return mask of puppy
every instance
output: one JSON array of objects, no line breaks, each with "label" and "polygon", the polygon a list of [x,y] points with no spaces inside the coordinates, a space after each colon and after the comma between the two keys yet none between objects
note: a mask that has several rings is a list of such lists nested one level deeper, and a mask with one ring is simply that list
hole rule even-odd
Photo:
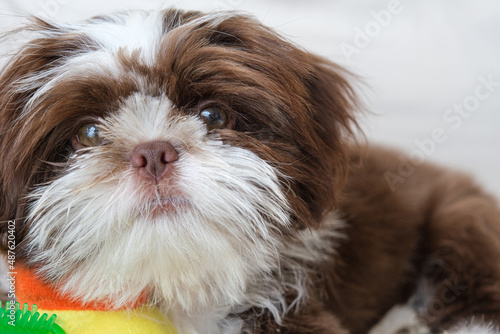
[{"label": "puppy", "polygon": [[84,303],[106,302],[117,309],[146,295],[151,303],[160,304],[182,333],[367,333],[394,305],[405,304],[432,333],[496,332],[500,319],[500,214],[495,201],[464,176],[431,166],[422,166],[394,190],[390,188],[384,175],[399,166],[394,152],[352,144],[358,105],[349,74],[335,64],[296,47],[251,18],[232,13],[207,14],[170,9],[162,12],[133,11],[94,18],[80,24],[54,24],[39,19],[4,38],[3,45],[17,44],[4,58],[0,81],[0,209],[4,250],[8,248],[8,221],[15,221],[16,262],[33,270],[47,284]]}]

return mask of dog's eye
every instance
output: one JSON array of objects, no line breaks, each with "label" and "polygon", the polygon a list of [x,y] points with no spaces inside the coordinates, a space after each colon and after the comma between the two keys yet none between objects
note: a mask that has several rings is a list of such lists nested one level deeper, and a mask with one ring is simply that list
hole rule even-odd
[{"label": "dog's eye", "polygon": [[209,107],[204,109],[199,113],[199,117],[204,121],[207,126],[209,130],[216,129],[221,129],[225,128],[228,124],[228,117],[226,113],[223,109],[216,107]]},{"label": "dog's eye", "polygon": [[103,140],[99,135],[99,127],[95,124],[90,123],[84,125],[78,129],[77,135],[77,139],[79,143],[85,147],[89,147],[98,146],[102,144]]}]

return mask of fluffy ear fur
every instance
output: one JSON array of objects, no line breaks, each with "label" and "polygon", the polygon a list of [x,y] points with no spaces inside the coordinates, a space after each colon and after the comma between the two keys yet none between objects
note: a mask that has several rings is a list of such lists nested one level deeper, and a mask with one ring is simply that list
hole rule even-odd
[{"label": "fluffy ear fur", "polygon": [[60,126],[58,115],[51,115],[43,108],[38,108],[32,99],[39,89],[55,74],[52,70],[64,59],[78,53],[85,43],[81,36],[64,34],[61,29],[42,20],[34,19],[33,23],[23,30],[13,32],[11,36],[4,36],[5,40],[10,38],[16,40],[19,35],[30,36],[27,43],[8,51],[4,67],[0,71],[0,162],[0,217],[1,247],[5,248],[6,220],[16,220],[16,239],[19,244],[24,234],[23,218],[25,214],[26,195],[29,188],[39,183],[48,181],[54,174],[54,166],[47,163],[63,162],[68,156],[63,154],[69,144],[65,142],[67,129]]},{"label": "fluffy ear fur", "polygon": [[[0,84],[0,159],[2,163],[0,167],[0,222],[0,232],[2,236],[2,248],[6,247],[6,241],[5,234],[8,220],[16,220],[16,236],[21,235],[19,220],[22,219],[24,206],[22,199],[26,192],[27,186],[36,178],[37,172],[43,163],[34,155],[34,151],[43,150],[43,147],[36,147],[40,140],[32,133],[26,133],[23,126],[22,115],[26,103],[37,89],[27,90],[22,88],[22,80],[27,79],[34,73],[49,70],[51,60],[57,60],[57,52],[50,55],[47,49],[34,42],[32,46],[23,46],[15,50],[8,50],[8,56],[4,56],[5,60],[2,65],[6,67],[1,69]],[[11,36],[4,36],[3,41],[15,39],[18,34],[25,33],[29,30],[14,31]],[[50,41],[46,41],[45,46],[51,45]],[[43,21],[36,21],[41,25]],[[51,43],[57,43],[53,39]],[[40,45],[43,40],[39,40]]]},{"label": "fluffy ear fur", "polygon": [[320,154],[322,161],[322,168],[318,172],[322,177],[322,182],[309,185],[310,191],[314,200],[311,204],[311,209],[316,220],[320,221],[323,215],[336,208],[339,193],[342,188],[347,175],[349,142],[353,140],[353,130],[357,127],[355,111],[360,107],[355,91],[349,80],[353,75],[339,66],[318,56],[310,55],[312,67],[311,77],[308,81],[309,96],[310,102],[314,110],[314,117],[317,127],[317,132],[320,139],[319,143],[323,149]]}]

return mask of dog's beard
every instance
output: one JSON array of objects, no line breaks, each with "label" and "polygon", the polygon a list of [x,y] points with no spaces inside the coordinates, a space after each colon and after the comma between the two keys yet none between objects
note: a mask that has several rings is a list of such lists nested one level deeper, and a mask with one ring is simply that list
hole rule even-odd
[{"label": "dog's beard", "polygon": [[[65,171],[51,183],[40,186],[30,194],[29,220],[31,227],[28,238],[29,248],[33,255],[31,261],[45,277],[65,291],[86,302],[108,300],[114,308],[131,302],[145,292],[163,300],[170,306],[192,311],[208,307],[212,309],[241,303],[252,278],[268,275],[277,268],[282,244],[280,234],[289,224],[290,211],[283,190],[283,180],[278,171],[251,151],[225,144],[218,137],[208,134],[204,123],[195,116],[172,115],[169,100],[136,94],[128,98],[119,112],[102,120],[102,133],[111,143],[93,148],[84,154],[74,156]],[[167,182],[154,185],[143,181],[130,166],[128,158],[134,146],[147,140],[167,140],[180,152],[172,175]]]}]

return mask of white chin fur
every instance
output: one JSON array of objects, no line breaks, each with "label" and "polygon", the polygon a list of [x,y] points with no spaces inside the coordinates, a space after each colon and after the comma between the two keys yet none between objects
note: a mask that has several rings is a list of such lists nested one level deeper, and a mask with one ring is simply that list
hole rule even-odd
[{"label": "white chin fur", "polygon": [[[223,144],[218,138],[209,136],[203,123],[196,117],[170,117],[168,100],[137,95],[130,98],[119,114],[103,120],[103,132],[111,138],[113,144],[95,148],[86,154],[76,157],[70,168],[51,184],[40,187],[31,194],[29,245],[34,255],[31,261],[40,266],[41,273],[58,284],[62,290],[86,301],[111,300],[112,306],[119,307],[136,299],[144,291],[165,302],[167,308],[196,313],[205,309],[222,310],[242,302],[250,284],[256,279],[260,280],[277,268],[281,246],[279,230],[289,225],[289,208],[281,187],[277,171],[251,151]],[[137,204],[143,194],[123,152],[130,152],[134,145],[148,140],[167,140],[179,151],[179,159],[176,163],[176,185],[191,203],[181,211],[153,217],[137,210]],[[271,297],[259,296],[267,300]]]}]

